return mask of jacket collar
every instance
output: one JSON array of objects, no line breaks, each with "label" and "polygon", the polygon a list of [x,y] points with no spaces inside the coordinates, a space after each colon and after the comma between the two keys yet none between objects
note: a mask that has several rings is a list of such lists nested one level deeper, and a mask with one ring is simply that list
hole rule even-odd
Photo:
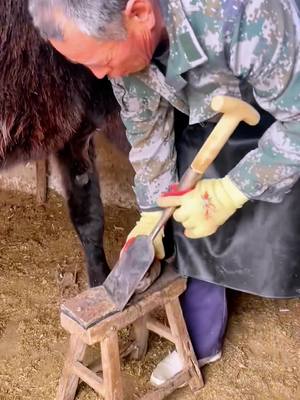
[{"label": "jacket collar", "polygon": [[170,45],[170,50],[166,73],[166,82],[178,91],[182,89],[187,83],[181,75],[186,72],[206,62],[208,58],[201,46],[184,11],[181,0],[160,0],[161,8],[165,22],[169,37]]}]

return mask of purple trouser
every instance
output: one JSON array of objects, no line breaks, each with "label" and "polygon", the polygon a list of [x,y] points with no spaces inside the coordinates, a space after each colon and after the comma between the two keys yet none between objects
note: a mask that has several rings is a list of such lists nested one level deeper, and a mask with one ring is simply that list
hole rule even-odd
[{"label": "purple trouser", "polygon": [[181,304],[188,331],[198,360],[209,356],[213,356],[221,350],[227,323],[227,310],[226,289],[220,286],[192,278],[188,278],[187,291],[181,297]]}]

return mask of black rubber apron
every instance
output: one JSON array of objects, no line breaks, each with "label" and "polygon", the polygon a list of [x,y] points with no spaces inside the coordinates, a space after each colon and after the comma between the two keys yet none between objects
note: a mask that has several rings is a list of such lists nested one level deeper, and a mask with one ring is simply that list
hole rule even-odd
[{"label": "black rubber apron", "polygon": [[[184,236],[182,225],[173,221],[173,231],[177,255],[177,267],[180,274],[238,290],[266,297],[277,298],[300,297],[300,180],[281,204],[275,204],[259,201],[250,201],[233,215],[214,235],[203,239],[188,239]],[[261,121],[257,127],[250,127],[245,124],[241,124],[206,174],[206,178],[217,178],[225,176],[227,172],[231,170],[245,154],[256,147],[258,139],[274,121],[270,115],[260,109]],[[209,122],[203,126],[198,125],[187,126],[187,118],[180,113],[176,113],[175,123],[176,133],[176,144],[178,155],[178,171],[181,176],[193,159],[196,153],[215,125]]]}]

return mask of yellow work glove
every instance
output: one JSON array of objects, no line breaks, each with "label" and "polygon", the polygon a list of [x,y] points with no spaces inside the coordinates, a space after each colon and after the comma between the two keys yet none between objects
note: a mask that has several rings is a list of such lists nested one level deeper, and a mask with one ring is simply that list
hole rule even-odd
[{"label": "yellow work glove", "polygon": [[173,216],[176,221],[181,222],[185,229],[184,234],[190,238],[199,238],[208,236],[212,234],[239,208],[249,199],[234,185],[234,183],[227,177],[220,179],[205,179],[198,182],[193,190],[180,192],[172,191],[164,194],[158,201],[158,205],[163,208],[174,206],[178,207]]},{"label": "yellow work glove", "polygon": [[[162,211],[154,211],[152,212],[142,212],[140,220],[136,224],[136,225],[129,234],[126,241],[125,245],[122,250],[121,253],[128,243],[130,239],[131,239],[139,235],[149,235],[152,231],[158,222],[162,215]],[[158,259],[162,259],[165,257],[165,253],[163,244],[162,240],[164,235],[163,229],[161,229],[154,240],[155,255]]]}]

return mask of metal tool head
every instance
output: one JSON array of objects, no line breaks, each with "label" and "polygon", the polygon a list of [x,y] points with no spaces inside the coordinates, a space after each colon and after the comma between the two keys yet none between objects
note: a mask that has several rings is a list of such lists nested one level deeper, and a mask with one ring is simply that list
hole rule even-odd
[{"label": "metal tool head", "polygon": [[151,238],[145,235],[141,235],[134,238],[122,253],[122,255],[103,284],[104,288],[106,289],[107,293],[116,306],[118,311],[122,311],[132,296],[138,284],[144,276],[150,267],[154,259],[155,255],[154,247]]}]

